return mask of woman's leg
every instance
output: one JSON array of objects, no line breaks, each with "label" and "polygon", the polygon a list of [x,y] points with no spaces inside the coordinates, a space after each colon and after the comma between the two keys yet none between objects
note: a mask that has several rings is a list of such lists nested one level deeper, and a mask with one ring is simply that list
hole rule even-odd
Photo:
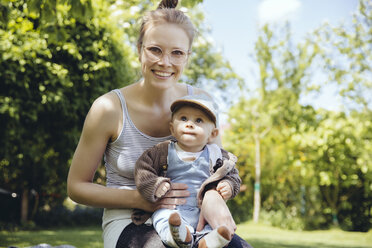
[{"label": "woman's leg", "polygon": [[235,233],[232,239],[228,245],[227,247],[230,248],[254,248],[250,245],[244,240],[236,234]]},{"label": "woman's leg", "polygon": [[[248,243],[236,234],[235,233],[233,237],[227,246],[224,247],[231,248],[253,248],[252,246],[248,244]],[[205,238],[206,233],[197,233],[195,239],[196,242],[195,242],[193,247],[196,248],[199,246],[199,242],[201,241],[204,236]]]},{"label": "woman's leg", "polygon": [[163,248],[167,247],[162,242],[160,238],[155,230],[152,225],[143,224],[138,226],[132,223],[123,230],[119,238],[117,243],[116,248],[137,248],[141,247],[146,248]]}]

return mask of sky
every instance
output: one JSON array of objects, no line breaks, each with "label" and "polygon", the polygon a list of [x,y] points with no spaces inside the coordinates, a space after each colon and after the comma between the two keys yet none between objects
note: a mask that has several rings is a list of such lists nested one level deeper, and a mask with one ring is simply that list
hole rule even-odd
[{"label": "sky", "polygon": [[[254,80],[251,71],[252,70],[248,56],[253,53],[254,43],[258,36],[258,28],[262,23],[272,22],[276,23],[280,22],[289,21],[291,25],[294,42],[299,42],[305,35],[318,27],[326,21],[333,25],[344,22],[344,23],[351,22],[353,12],[357,11],[358,0],[204,0],[202,5],[206,18],[206,22],[212,30],[211,35],[217,48],[221,50],[223,55],[230,63],[235,71],[249,84]],[[335,90],[327,89],[325,93],[315,98],[304,99],[305,102],[311,104],[316,108],[321,107],[332,110],[336,110],[338,108],[336,96],[332,93]]]}]

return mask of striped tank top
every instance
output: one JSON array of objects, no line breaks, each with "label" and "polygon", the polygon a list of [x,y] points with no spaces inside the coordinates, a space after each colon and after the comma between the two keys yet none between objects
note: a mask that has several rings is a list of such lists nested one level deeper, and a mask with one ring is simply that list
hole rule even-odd
[{"label": "striped tank top", "polygon": [[[134,169],[136,161],[143,152],[149,148],[159,143],[170,139],[172,136],[160,137],[152,137],[143,133],[136,128],[129,115],[124,96],[119,89],[114,90],[120,100],[123,113],[123,127],[118,137],[115,141],[108,143],[104,154],[104,158],[106,173],[106,186],[115,188],[134,189],[136,188],[134,180]],[[187,84],[188,95],[193,94],[193,87]]]}]

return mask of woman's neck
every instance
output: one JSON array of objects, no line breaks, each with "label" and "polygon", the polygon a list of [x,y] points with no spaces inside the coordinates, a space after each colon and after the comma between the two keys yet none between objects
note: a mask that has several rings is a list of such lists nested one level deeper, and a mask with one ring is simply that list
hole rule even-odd
[{"label": "woman's neck", "polygon": [[138,83],[138,85],[137,89],[140,94],[136,95],[142,99],[139,99],[142,103],[148,106],[155,106],[159,108],[164,108],[168,110],[172,102],[177,98],[181,96],[182,96],[180,91],[177,89],[179,89],[177,83],[173,83],[175,84],[166,88],[156,87],[150,84],[146,84],[143,80]]},{"label": "woman's neck", "polygon": [[141,131],[146,134],[155,137],[162,137],[170,134],[169,123],[171,116],[170,105],[174,100],[188,93],[185,86],[181,84],[176,84],[168,88],[155,88],[145,84],[141,81],[124,88],[123,92],[130,117],[135,126]]}]

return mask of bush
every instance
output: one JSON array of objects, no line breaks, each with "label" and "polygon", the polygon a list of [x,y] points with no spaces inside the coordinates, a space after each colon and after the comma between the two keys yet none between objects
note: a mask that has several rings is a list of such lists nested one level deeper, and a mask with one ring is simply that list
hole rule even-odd
[{"label": "bush", "polygon": [[306,225],[303,219],[295,214],[287,213],[283,211],[261,211],[260,215],[260,219],[265,223],[271,224],[273,226],[291,230],[304,230]]},{"label": "bush", "polygon": [[[68,171],[68,165],[78,141],[85,117],[93,101],[99,96],[113,89],[133,82],[136,73],[131,63],[133,55],[132,48],[123,41],[124,34],[120,28],[111,23],[105,14],[95,9],[90,19],[79,18],[71,13],[79,10],[75,8],[69,9],[68,3],[58,1],[53,9],[39,13],[40,9],[50,7],[53,1],[31,9],[32,1],[21,0],[17,1],[0,1],[0,124],[0,138],[2,145],[0,152],[0,185],[18,194],[28,196],[32,188],[39,196],[38,208],[48,205],[53,208],[61,204],[66,194],[66,179]],[[18,215],[19,207],[9,209],[9,216]],[[91,1],[69,1],[74,4]]]},{"label": "bush", "polygon": [[20,218],[20,200],[18,197],[14,198],[9,195],[4,194],[0,194],[1,209],[0,214],[0,230],[3,229],[7,229],[6,226],[11,226],[11,224],[17,223]]},{"label": "bush", "polygon": [[73,226],[82,226],[97,225],[101,225],[102,219],[103,209],[99,208],[88,207],[78,206],[73,210],[68,209],[64,206],[60,206],[48,211],[44,210],[40,211],[35,217],[35,222],[38,227],[50,227]]}]

